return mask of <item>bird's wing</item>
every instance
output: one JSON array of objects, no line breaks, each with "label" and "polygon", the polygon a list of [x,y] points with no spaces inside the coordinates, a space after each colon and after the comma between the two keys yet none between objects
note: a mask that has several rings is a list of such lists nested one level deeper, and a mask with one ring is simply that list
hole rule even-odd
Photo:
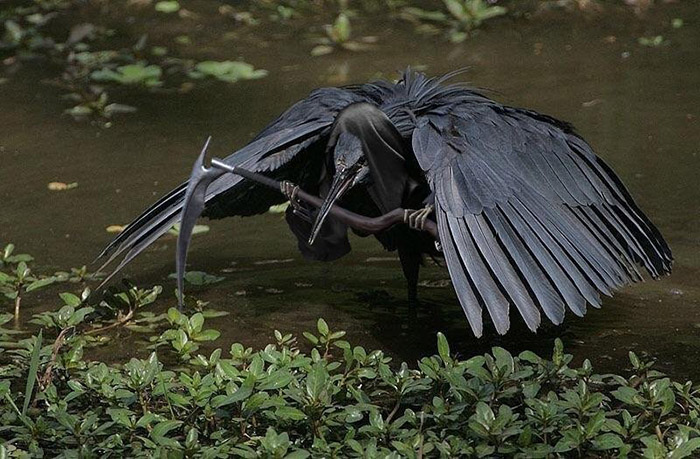
[{"label": "bird's wing", "polygon": [[540,308],[555,325],[563,321],[566,306],[577,315],[585,314],[587,303],[600,307],[599,291],[609,296],[613,289],[642,278],[635,264],[640,263],[654,278],[670,271],[671,252],[659,232],[640,210],[615,174],[567,124],[534,112],[502,106],[486,98],[481,101],[440,106],[424,112],[417,118],[412,137],[413,151],[435,194],[435,209],[441,242],[454,287],[474,333],[479,337],[482,332],[482,306],[486,307],[499,333],[505,333],[509,327],[509,305],[515,305],[529,328],[535,330],[540,322]]},{"label": "bird's wing", "polygon": [[[302,163],[315,163],[307,158],[314,150],[313,146],[319,143],[326,136],[338,112],[351,103],[356,102],[359,96],[350,91],[337,88],[323,88],[312,92],[308,97],[295,104],[269,125],[248,144],[224,159],[227,164],[292,180],[290,173],[303,175],[306,168]],[[184,182],[147,209],[121,232],[103,251],[98,258],[108,257],[103,268],[122,254],[126,253],[109,277],[116,273],[159,237],[170,229],[179,219],[188,183]],[[233,215],[250,215],[264,212],[272,205],[281,201],[282,196],[254,183],[244,181],[240,176],[225,174],[212,182],[207,190],[205,215],[215,218]],[[319,154],[317,162],[323,161]]]}]

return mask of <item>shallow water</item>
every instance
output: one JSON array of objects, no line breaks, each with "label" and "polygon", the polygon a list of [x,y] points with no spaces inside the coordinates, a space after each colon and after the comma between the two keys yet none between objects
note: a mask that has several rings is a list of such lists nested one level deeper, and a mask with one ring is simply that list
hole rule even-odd
[{"label": "shallow water", "polygon": [[[570,314],[562,327],[546,326],[535,335],[516,325],[505,338],[491,334],[479,340],[473,339],[451,288],[422,286],[419,293],[426,304],[413,315],[405,305],[404,281],[393,253],[386,254],[372,239],[353,239],[353,253],[338,262],[325,264],[304,262],[295,250],[295,242],[279,214],[211,222],[211,233],[196,237],[190,253],[191,269],[224,274],[226,281],[206,288],[188,288],[200,298],[232,313],[213,324],[223,332],[220,347],[236,340],[255,347],[271,341],[274,329],[297,332],[314,328],[317,317],[325,317],[333,329],[346,329],[351,342],[385,349],[397,358],[410,361],[435,351],[435,332],[444,331],[455,350],[466,356],[498,344],[515,351],[528,348],[548,354],[554,338],[560,335],[579,362],[586,356],[602,371],[624,369],[628,350],[657,357],[660,368],[678,377],[700,378],[700,197],[700,71],[700,8],[691,2],[660,6],[640,19],[615,10],[603,15],[552,13],[529,20],[498,20],[462,45],[450,45],[438,38],[416,37],[404,23],[390,21],[356,28],[357,36],[382,30],[375,51],[310,58],[307,37],[289,40],[283,27],[265,32],[265,42],[243,32],[235,42],[226,41],[231,25],[219,20],[197,28],[197,20],[182,23],[195,42],[184,52],[194,58],[232,59],[240,57],[271,72],[265,79],[232,85],[216,84],[177,95],[114,91],[117,101],[138,106],[138,113],[118,119],[110,130],[75,122],[60,114],[66,106],[55,88],[39,83],[55,71],[42,65],[27,65],[0,88],[0,239],[37,256],[37,264],[48,271],[89,263],[110,239],[106,226],[127,223],[150,203],[186,178],[205,136],[214,136],[210,153],[221,157],[241,146],[276,115],[317,86],[365,81],[377,75],[392,76],[407,65],[422,65],[433,76],[461,67],[471,67],[465,77],[476,86],[491,89],[498,100],[531,108],[571,121],[626,183],[640,205],[666,237],[676,257],[673,276],[628,287],[580,320]],[[174,246],[173,237],[161,239],[123,272],[140,285],[163,284],[167,293],[173,290]],[[99,352],[120,358],[148,353],[135,336],[123,331],[118,341]],[[22,320],[54,302],[56,288],[26,298]],[[158,22],[137,20],[125,34],[135,37],[147,29],[155,39],[173,31],[160,30]],[[650,49],[636,44],[636,37],[660,33],[670,39],[670,45]],[[421,273],[424,281],[446,280],[447,271],[431,265]],[[78,182],[79,188],[59,193],[46,190],[49,181]],[[673,31],[668,24],[671,18],[682,17],[686,26]]]}]

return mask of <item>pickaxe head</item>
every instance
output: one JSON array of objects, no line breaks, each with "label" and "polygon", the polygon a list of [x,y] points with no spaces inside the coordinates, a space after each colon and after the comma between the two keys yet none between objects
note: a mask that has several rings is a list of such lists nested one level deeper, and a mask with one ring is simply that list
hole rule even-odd
[{"label": "pickaxe head", "polygon": [[200,154],[195,163],[191,174],[182,207],[180,221],[180,230],[178,235],[176,257],[176,269],[179,307],[182,308],[184,300],[184,278],[187,253],[194,227],[198,218],[202,213],[205,207],[208,187],[215,180],[227,172],[217,168],[205,166],[204,159],[211,137],[209,137],[202,149]]}]

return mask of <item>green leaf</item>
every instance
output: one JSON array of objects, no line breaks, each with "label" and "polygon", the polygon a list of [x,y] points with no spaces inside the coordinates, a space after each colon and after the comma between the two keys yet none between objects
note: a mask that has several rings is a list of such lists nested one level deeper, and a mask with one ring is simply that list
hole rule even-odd
[{"label": "green leaf", "polygon": [[75,311],[71,316],[67,322],[68,326],[75,326],[84,321],[85,317],[94,311],[94,308],[90,307],[82,307]]},{"label": "green leaf", "polygon": [[179,427],[184,422],[173,420],[167,420],[157,423],[153,428],[150,434],[150,438],[157,444],[161,446],[165,446],[174,447],[179,443],[173,439],[165,437],[169,432]]},{"label": "green leaf", "polygon": [[444,362],[451,362],[449,345],[447,340],[443,333],[439,332],[437,334],[437,339],[438,351],[440,356]]},{"label": "green leaf", "polygon": [[170,14],[176,12],[180,9],[180,5],[178,1],[172,0],[166,0],[164,1],[160,1],[155,4],[155,10],[159,12],[166,13]]},{"label": "green leaf", "polygon": [[247,63],[239,61],[203,61],[195,65],[195,74],[190,76],[197,77],[197,74],[204,76],[209,76],[224,82],[234,83],[240,80],[248,80],[262,78],[268,75],[266,70],[256,69],[251,65]]},{"label": "green leaf", "polygon": [[333,24],[331,36],[332,40],[336,43],[344,43],[350,38],[351,34],[351,28],[349,19],[346,14],[340,13]]},{"label": "green leaf", "polygon": [[81,303],[81,301],[79,297],[71,293],[63,292],[64,293],[59,293],[60,298],[61,298],[65,305],[71,306],[74,307],[78,307]]},{"label": "green leaf", "polygon": [[251,396],[256,379],[253,374],[249,374],[240,387],[230,395],[224,396],[223,395],[217,396],[212,399],[212,406],[215,408],[219,408],[225,406],[244,400]]},{"label": "green leaf", "polygon": [[25,417],[32,397],[33,390],[37,379],[37,373],[39,365],[42,342],[42,334],[43,330],[40,330],[38,335],[35,340],[31,355],[24,395],[24,401],[21,414]]},{"label": "green leaf", "polygon": [[198,333],[194,336],[194,340],[199,342],[210,341],[214,341],[219,338],[221,333],[217,330],[213,329],[208,329]]},{"label": "green leaf", "polygon": [[28,285],[25,290],[28,292],[45,287],[54,283],[57,281],[57,277],[45,277],[47,278],[40,279],[33,282]]},{"label": "green leaf", "polygon": [[292,382],[293,378],[292,374],[287,370],[281,369],[267,375],[264,380],[260,384],[258,389],[262,391],[271,390],[277,390],[285,387]]},{"label": "green leaf", "polygon": [[682,441],[676,448],[672,450],[669,456],[668,455],[669,459],[679,459],[689,457],[691,457],[694,452],[700,448],[700,438],[697,437],[686,441]]},{"label": "green leaf", "polygon": [[302,411],[296,408],[289,406],[283,406],[278,408],[275,412],[275,416],[280,418],[286,420],[300,421],[306,419],[306,414]]},{"label": "green leaf", "polygon": [[91,78],[96,81],[101,81],[114,82],[125,85],[141,85],[150,87],[154,86],[158,86],[162,84],[160,80],[162,73],[162,69],[156,65],[146,65],[141,63],[117,67],[116,71],[106,68],[92,72]]},{"label": "green leaf", "polygon": [[326,336],[329,332],[329,328],[327,324],[324,319],[320,318],[319,318],[317,322],[317,327],[318,331],[322,336]]},{"label": "green leaf", "polygon": [[198,332],[202,329],[204,322],[204,316],[200,313],[198,312],[191,317],[189,321],[190,323],[191,328],[194,332]]},{"label": "green leaf", "polygon": [[306,337],[312,344],[317,345],[318,343],[319,342],[317,337],[309,332],[306,332],[306,331],[302,333],[304,337]]},{"label": "green leaf", "polygon": [[193,285],[200,286],[204,285],[208,285],[220,282],[226,279],[223,277],[210,274],[200,271],[187,271],[184,277],[185,281]]},{"label": "green leaf", "polygon": [[311,56],[316,57],[326,55],[332,53],[334,49],[332,46],[326,45],[318,45],[311,49]]},{"label": "green leaf", "polygon": [[500,347],[492,347],[492,353],[495,358],[496,367],[501,371],[505,370],[505,374],[510,375],[514,370],[514,360],[511,354],[506,350]]},{"label": "green leaf", "polygon": [[594,448],[598,450],[618,449],[624,447],[624,441],[617,435],[613,433],[607,432],[609,433],[604,433],[596,437],[593,441]]},{"label": "green leaf", "polygon": [[638,404],[640,402],[639,393],[634,389],[630,387],[625,386],[621,386],[616,390],[611,393],[615,398],[627,404],[634,405]]}]

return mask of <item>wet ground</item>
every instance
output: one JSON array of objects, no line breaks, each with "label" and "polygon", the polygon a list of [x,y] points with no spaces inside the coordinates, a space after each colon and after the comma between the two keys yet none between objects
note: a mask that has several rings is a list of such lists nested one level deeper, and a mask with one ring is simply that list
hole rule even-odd
[{"label": "wet ground", "polygon": [[[317,317],[324,317],[334,329],[345,329],[353,343],[382,348],[408,362],[435,351],[435,332],[444,331],[455,349],[465,356],[498,345],[514,350],[528,348],[548,354],[554,338],[560,335],[579,361],[589,357],[601,372],[626,368],[628,350],[657,357],[660,368],[678,377],[700,378],[700,70],[700,9],[692,1],[659,6],[640,19],[617,11],[601,15],[553,13],[530,19],[500,19],[463,44],[451,45],[437,37],[417,37],[405,23],[366,24],[369,34],[381,30],[375,50],[364,53],[338,53],[316,59],[309,56],[311,46],[303,34],[292,40],[282,26],[268,32],[265,41],[243,32],[235,42],[227,39],[231,24],[216,20],[197,28],[197,20],[181,24],[194,38],[186,53],[195,58],[234,59],[239,57],[271,73],[265,79],[228,85],[223,83],[172,96],[141,91],[115,92],[121,102],[138,106],[139,112],[121,118],[109,129],[78,123],[61,114],[66,105],[55,88],[39,83],[56,71],[40,64],[26,66],[0,86],[0,242],[14,242],[21,250],[34,254],[45,271],[88,264],[112,236],[104,230],[110,225],[127,223],[150,203],[186,178],[205,136],[214,136],[210,152],[220,157],[241,146],[285,108],[317,86],[362,82],[379,75],[393,76],[407,65],[424,66],[431,75],[469,66],[465,77],[476,86],[489,88],[500,101],[532,108],[570,121],[620,175],[640,205],[665,235],[676,257],[673,276],[625,288],[581,320],[570,315],[561,327],[546,326],[535,335],[516,325],[508,335],[473,339],[450,286],[443,286],[447,271],[433,265],[423,271],[422,308],[412,314],[405,304],[404,282],[396,258],[370,239],[353,238],[353,253],[338,262],[326,264],[304,262],[295,250],[295,243],[279,214],[211,222],[211,232],[195,238],[190,254],[191,268],[224,275],[225,282],[191,291],[214,307],[231,313],[212,324],[223,332],[219,345],[225,348],[234,340],[256,347],[271,341],[274,329],[297,332],[313,328]],[[174,270],[174,238],[163,238],[124,271],[139,285],[163,284],[168,297],[175,283],[166,277]],[[125,333],[106,351],[119,358],[147,353],[136,337]],[[53,303],[56,289],[26,298],[22,319]],[[641,47],[636,38],[661,33],[671,42],[661,47]],[[136,21],[128,31],[136,37],[145,30],[158,37],[158,22]],[[47,182],[79,182],[78,188],[62,192],[47,191]],[[668,24],[676,16],[685,20],[682,28],[673,31]]]}]

